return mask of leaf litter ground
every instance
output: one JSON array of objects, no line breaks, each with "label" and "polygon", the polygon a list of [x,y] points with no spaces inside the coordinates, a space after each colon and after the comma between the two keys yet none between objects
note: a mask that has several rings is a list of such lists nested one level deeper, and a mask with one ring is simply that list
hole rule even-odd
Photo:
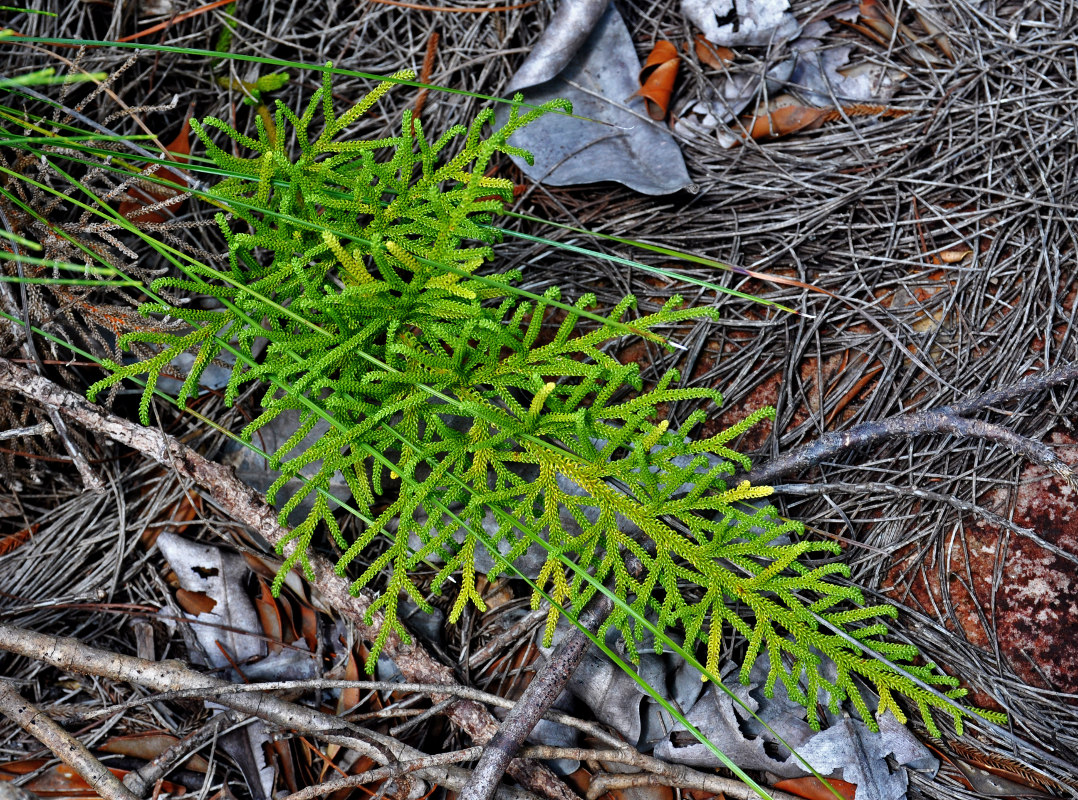
[{"label": "leaf litter ground", "polygon": [[[612,185],[573,189],[525,185],[519,210],[585,228],[650,241],[811,284],[829,294],[770,284],[685,263],[675,265],[686,274],[753,292],[804,312],[796,317],[722,298],[723,323],[684,330],[674,355],[642,342],[627,353],[657,373],[676,365],[696,385],[721,389],[726,423],[766,403],[778,407],[778,421],[747,436],[741,446],[763,460],[832,430],[961,399],[1077,357],[1074,265],[1075,70],[1069,47],[1078,22],[1070,3],[950,3],[937,11],[955,60],[919,61],[896,44],[883,45],[839,25],[830,35],[835,46],[854,46],[854,58],[906,72],[890,103],[915,112],[898,118],[837,120],[813,132],[727,149],[707,135],[678,138],[697,193],[646,199]],[[783,511],[842,541],[856,581],[909,606],[896,628],[977,692],[978,701],[1006,707],[1018,735],[1076,761],[1078,725],[1069,694],[1078,689],[1078,653],[1067,628],[1075,598],[1074,561],[1050,553],[1021,535],[1025,526],[1072,554],[1078,537],[1067,486],[989,442],[936,435],[894,442],[788,478]],[[4,452],[5,472],[27,488],[3,496],[3,537],[22,537],[0,561],[4,616],[22,625],[132,652],[137,605],[168,606],[173,592],[148,569],[138,537],[168,522],[187,497],[173,478],[108,448],[98,465],[110,493],[88,504],[73,473],[51,470],[40,447],[31,461]],[[407,66],[422,71],[432,33],[440,35],[428,72],[430,81],[497,96],[551,17],[548,3],[488,13],[435,12],[380,4],[268,4],[239,7],[231,50],[387,74]],[[131,107],[177,100],[172,109],[141,112],[148,128],[171,140],[192,101],[199,116],[217,115],[242,129],[256,111],[210,76],[201,59],[147,52],[125,72],[116,89]],[[608,307],[630,291],[641,297],[645,314],[684,288],[602,260],[509,238],[499,249],[500,267],[521,267],[531,292],[558,283],[569,296],[595,291]],[[433,646],[480,686],[501,692],[517,681],[534,648],[497,653],[496,670],[473,659],[521,601],[511,593],[497,609],[438,632]],[[111,9],[74,3],[57,17],[21,16],[19,33],[106,39],[130,35],[190,9],[173,0],[159,17],[137,17],[120,3]],[[1059,389],[1007,409],[1007,426],[1051,443],[1065,461],[1076,461],[1074,389]],[[694,33],[673,2],[620,4],[642,61],[657,38],[691,42]],[[210,47],[224,26],[220,9],[173,24],[144,41]],[[482,101],[434,92],[425,101],[423,120],[436,131],[474,115]],[[114,724],[115,733],[149,727],[188,730],[181,707],[164,704],[130,712]],[[391,93],[364,134],[385,130],[417,99],[411,89]],[[230,525],[207,507],[187,521],[186,535],[213,540]],[[699,95],[710,75],[689,57],[673,105]],[[295,74],[274,96],[294,107],[317,86],[315,76]],[[941,798],[962,792],[945,775],[933,782],[915,775],[912,795]],[[1071,779],[986,734],[977,746]],[[91,49],[83,61],[87,69],[114,71],[129,53]],[[5,75],[42,61],[31,48],[4,47]],[[39,683],[53,678],[32,662],[7,660],[2,672]],[[188,419],[163,420],[213,450],[221,443]],[[34,414],[11,401],[0,404],[7,428],[29,423]],[[362,96],[368,84],[341,78],[334,87],[342,97]],[[219,72],[240,83],[258,78],[240,61]],[[204,228],[183,234],[210,252],[221,246]],[[822,4],[795,3],[792,12],[803,22],[825,10]],[[219,421],[232,414],[210,396],[199,409]],[[577,233],[527,229],[553,239],[582,243]],[[1013,519],[1011,526],[987,522],[974,505]],[[588,247],[634,257],[627,249],[594,241]],[[98,104],[86,111],[103,119],[116,108]],[[130,118],[109,124],[136,133]]]}]

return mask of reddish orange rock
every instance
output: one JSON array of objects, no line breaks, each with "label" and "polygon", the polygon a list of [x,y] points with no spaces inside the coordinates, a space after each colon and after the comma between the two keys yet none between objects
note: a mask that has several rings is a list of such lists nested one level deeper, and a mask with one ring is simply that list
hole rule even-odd
[{"label": "reddish orange rock", "polygon": [[[1078,692],[1078,639],[1073,622],[1078,616],[1078,564],[1028,539],[984,520],[970,518],[961,536],[946,535],[941,551],[930,553],[921,567],[911,570],[914,548],[902,552],[890,574],[891,595],[918,604],[929,613],[945,608],[940,583],[940,562],[942,558],[955,619],[970,642],[989,650],[998,639],[999,651],[1014,671],[1030,684],[1063,692]],[[1028,465],[1021,471],[1012,520],[1062,551],[1078,555],[1078,493],[1061,478],[1038,466]],[[1046,441],[1062,459],[1070,465],[1078,464],[1078,441],[1059,432]],[[1000,487],[979,498],[979,504],[1006,517],[1013,492]],[[1000,581],[992,596],[996,575]]]}]

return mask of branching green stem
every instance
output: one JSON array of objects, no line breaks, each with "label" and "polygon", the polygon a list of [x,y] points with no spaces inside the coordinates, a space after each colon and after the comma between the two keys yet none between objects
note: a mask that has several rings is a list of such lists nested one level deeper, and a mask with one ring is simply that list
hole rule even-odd
[{"label": "branching green stem", "polygon": [[[277,103],[273,138],[259,119],[253,137],[212,118],[191,125],[217,166],[230,174],[212,192],[231,213],[216,215],[230,250],[227,271],[184,262],[182,275],[157,279],[153,287],[218,298],[221,309],[194,309],[155,299],[141,311],[186,322],[186,332],[142,331],[123,339],[157,347],[153,358],[121,367],[91,388],[90,397],[128,377],[145,374],[144,419],[158,376],[180,353],[196,354],[178,400],[195,395],[202,372],[225,348],[237,356],[225,396],[232,403],[247,382],[263,383],[262,413],[243,430],[247,438],[288,411],[298,413],[299,427],[270,459],[281,475],[268,492],[272,503],[301,472],[306,480],[279,507],[282,522],[313,492],[313,508],[289,537],[297,545],[278,579],[297,564],[309,572],[308,553],[317,533],[324,530],[344,552],[336,568],[342,575],[362,552],[369,563],[354,579],[353,589],[381,579],[386,586],[370,610],[386,614],[369,666],[392,631],[407,636],[396,614],[401,595],[428,609],[427,595],[460,576],[450,619],[457,619],[469,603],[485,608],[477,585],[476,548],[493,545],[511,564],[540,539],[547,553],[534,584],[553,600],[546,635],[551,637],[561,606],[578,616],[604,583],[618,597],[595,623],[601,637],[611,626],[621,632],[631,659],[648,631],[678,629],[689,650],[699,643],[715,673],[725,626],[748,641],[742,680],[759,653],[766,652],[771,667],[765,692],[782,680],[790,697],[806,705],[811,725],[819,725],[817,706],[850,700],[870,726],[875,721],[857,681],[867,682],[880,697],[878,708],[905,718],[896,696],[912,699],[933,731],[932,708],[941,709],[960,725],[963,714],[893,668],[861,654],[863,643],[952,699],[964,695],[954,679],[913,663],[917,649],[889,642],[878,617],[894,614],[888,605],[865,607],[862,593],[833,580],[846,566],[812,560],[839,551],[835,543],[803,539],[801,527],[753,504],[772,490],[730,477],[751,464],[728,445],[773,411],[763,408],[716,436],[694,438],[707,413],[702,407],[674,430],[660,412],[671,402],[720,403],[712,390],[678,388],[675,370],[645,389],[636,364],[624,364],[609,354],[609,344],[630,334],[661,340],[673,325],[717,318],[713,309],[684,309],[675,297],[657,312],[630,319],[631,297],[604,315],[589,311],[593,296],[562,304],[557,290],[530,296],[511,287],[517,274],[478,275],[499,233],[488,224],[512,196],[511,182],[487,174],[497,153],[531,157],[508,142],[514,131],[564,102],[526,110],[517,98],[504,127],[485,133],[490,111],[432,141],[406,111],[398,135],[371,141],[349,139],[346,129],[393,85],[386,81],[343,115],[334,113],[328,67],[323,85],[300,114]],[[371,524],[347,541],[327,499],[330,479],[339,472],[348,483],[357,509]],[[418,584],[417,570],[428,559],[443,563],[430,586]],[[240,159],[214,141],[218,132],[254,154]],[[333,422],[312,445],[299,447],[323,418]],[[373,540],[383,530],[395,531],[380,551]],[[830,660],[838,669],[834,679],[821,667]],[[258,340],[267,342],[262,359],[254,358]]]}]

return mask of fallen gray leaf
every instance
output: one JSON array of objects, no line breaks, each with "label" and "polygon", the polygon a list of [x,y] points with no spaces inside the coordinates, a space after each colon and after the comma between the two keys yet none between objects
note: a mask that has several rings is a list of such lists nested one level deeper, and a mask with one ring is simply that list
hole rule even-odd
[{"label": "fallen gray leaf", "polygon": [[244,677],[252,682],[318,679],[321,675],[316,658],[307,649],[306,641],[300,639],[288,647],[270,655],[244,668]]},{"label": "fallen gray leaf", "polygon": [[[886,755],[893,754],[899,765],[938,763],[905,727],[897,723],[889,713],[881,720],[880,733],[874,733],[860,720],[845,717],[829,728],[816,734],[807,742],[798,748],[798,753],[820,774],[829,775],[841,769],[842,779],[857,786],[857,800],[899,800],[905,796],[908,786],[908,776],[904,768],[891,773],[886,759]],[[884,721],[889,718],[892,722],[885,727]]]},{"label": "fallen gray leaf", "polygon": [[939,768],[939,761],[925,745],[911,733],[907,727],[896,719],[892,714],[888,713],[876,719],[881,735],[885,739],[896,762],[912,770],[924,773],[930,778],[934,778]]},{"label": "fallen gray leaf", "polygon": [[[540,545],[534,543],[513,563],[525,577],[536,578],[547,559],[547,550]],[[559,520],[565,531],[574,537],[583,533],[583,529],[569,510],[563,506],[559,508]],[[475,570],[488,574],[497,564],[487,548],[477,548],[474,556]],[[482,520],[482,529],[489,538],[496,539],[503,518],[488,509]],[[559,473],[555,476],[559,490],[567,494],[582,497],[588,496],[587,492],[567,477]],[[599,519],[599,509],[593,505],[576,509],[593,525]],[[630,535],[640,535],[640,529],[618,514],[617,519],[620,530]],[[519,472],[520,476],[531,482],[538,476],[538,469],[526,464]],[[409,547],[414,551],[419,550],[423,545],[418,535],[412,533],[409,537]],[[501,539],[497,546],[502,555],[508,554],[512,548],[512,543]],[[454,532],[454,541],[458,544],[463,543],[468,531],[462,528]],[[427,518],[426,509],[418,509],[414,515],[418,524],[423,524]],[[442,559],[435,551],[424,557],[431,564],[443,563]],[[387,523],[386,530],[391,534],[396,531],[397,519]],[[456,513],[463,509],[463,504],[452,505],[450,510]],[[541,538],[546,538],[546,529],[537,532]]]},{"label": "fallen gray leaf", "polygon": [[[798,768],[770,755],[765,745],[779,746],[772,737],[746,735],[741,726],[752,717],[724,692],[714,686],[709,686],[694,705],[686,713],[686,718],[737,765],[745,769],[760,769],[785,777],[792,777],[802,774]],[[661,759],[694,766],[716,767],[722,764],[709,748],[699,742],[679,723],[667,738],[656,744],[654,754]],[[780,717],[771,722],[783,739],[795,748],[799,748],[812,734],[811,728],[803,720],[790,716]],[[758,714],[765,710],[749,691],[757,685],[743,686],[737,681],[737,669],[731,664],[721,675],[726,686],[750,709]]]},{"label": "fallen gray leaf", "polygon": [[[237,475],[243,482],[264,493],[279,476],[279,471],[269,469],[266,458],[254,450],[239,442],[229,441],[222,461],[235,469]],[[257,432],[252,443],[265,453],[272,454],[292,436],[299,426],[299,410],[286,410]],[[289,526],[295,526],[305,519],[313,507],[317,494],[311,491],[288,517]],[[352,499],[351,491],[342,475],[338,471],[330,479],[330,494],[343,502],[350,503]],[[294,449],[294,453],[301,453],[312,447],[329,428],[329,422],[320,419],[304,440]],[[303,485],[299,479],[293,479],[282,488],[280,497],[286,499]],[[303,475],[311,476],[317,472],[320,463],[306,465],[301,471]]]},{"label": "fallen gray leaf", "polygon": [[542,36],[511,80],[506,89],[507,94],[548,81],[562,71],[585,43],[609,6],[609,0],[562,0]]},{"label": "fallen gray leaf", "polygon": [[796,65],[789,79],[790,88],[807,104],[818,106],[833,105],[832,95],[841,102],[845,99],[843,89],[844,78],[837,69],[846,65],[853,47],[849,45],[834,47],[825,47],[819,39],[803,38],[792,44],[792,48],[797,54]]},{"label": "fallen gray leaf", "polygon": [[672,698],[680,709],[689,709],[699,700],[700,696],[707,687],[707,684],[700,680],[700,675],[697,669],[686,661],[680,659],[675,670]]},{"label": "fallen gray leaf", "polygon": [[838,70],[842,77],[841,90],[844,97],[856,98],[861,97],[865,100],[882,104],[888,102],[894,94],[899,83],[907,77],[906,72],[867,62]]},{"label": "fallen gray leaf", "polygon": [[[214,360],[222,363],[211,362],[205,369],[199,379],[199,388],[205,390],[219,390],[227,386],[235,363],[235,354],[225,351]],[[169,362],[169,367],[181,376],[185,376],[190,372],[196,357],[193,353],[188,352],[181,354]],[[182,381],[162,375],[158,381],[157,388],[174,397],[178,394],[182,386]]]},{"label": "fallen gray leaf", "polygon": [[831,727],[819,732],[798,749],[798,754],[822,775],[827,777],[841,769],[842,779],[857,786],[857,795],[862,800],[897,800],[905,795],[908,785],[908,780],[904,769],[892,774],[886,762],[886,752],[880,752],[879,742],[863,735],[871,733],[863,723],[847,717]]},{"label": "fallen gray leaf", "polygon": [[860,103],[884,104],[891,99],[904,73],[877,65],[868,64],[846,67],[854,46],[825,47],[819,39],[803,38],[792,44],[792,49],[797,53],[796,64],[789,78],[789,86],[805,103],[819,107]]},{"label": "fallen gray leaf", "polygon": [[[574,23],[570,31],[549,30],[534,50],[540,54],[533,64],[531,58],[510,82],[508,91],[521,90],[526,103],[538,105],[557,98],[569,99],[578,118],[551,113],[515,133],[510,142],[534,153],[534,167],[517,158],[513,160],[532,180],[555,186],[587,184],[614,180],[642,193],[652,195],[668,194],[692,186],[681,152],[668,130],[645,116],[641,97],[632,97],[639,87],[637,79],[640,66],[628,29],[613,5],[606,9],[587,38],[568,59],[543,40],[575,42],[583,25],[595,10],[588,3],[589,12],[563,16]],[[497,111],[500,124],[506,121],[509,112],[503,106]],[[548,75],[556,66],[560,70],[553,76]]]},{"label": "fallen gray leaf", "polygon": [[203,593],[215,601],[214,608],[195,617],[188,614],[193,623],[194,632],[210,665],[215,668],[230,668],[230,662],[223,652],[222,647],[236,663],[242,663],[265,655],[266,649],[259,618],[242,582],[249,569],[241,557],[225,552],[214,546],[194,542],[167,531],[158,535],[157,546],[177,576],[181,588],[187,591]]},{"label": "fallen gray leaf", "polygon": [[[582,702],[595,714],[596,718],[614,730],[629,744],[646,751],[656,739],[666,736],[671,726],[670,716],[659,724],[658,717],[645,723],[645,719],[652,711],[644,704],[651,699],[633,678],[618,667],[595,645],[591,645],[566,687],[568,692]],[[637,673],[645,682],[662,690],[665,686],[667,667],[662,657],[645,650],[650,645],[645,641],[640,644],[641,653]],[[607,632],[607,646],[616,651],[622,644],[617,630]],[[557,644],[572,625],[562,620],[555,632],[553,644]],[[540,647],[547,658],[553,648]]]},{"label": "fallen gray leaf", "polygon": [[790,13],[788,0],[682,0],[682,14],[700,29],[709,41],[722,46],[774,46],[782,43],[793,37],[798,31],[797,19]]},{"label": "fallen gray leaf", "polygon": [[631,745],[636,745],[639,741],[642,728],[640,707],[644,696],[638,685],[627,675],[604,656],[598,654],[597,649],[588,653],[570,681],[568,687],[569,691],[588,706],[596,715],[599,720],[614,729]]},{"label": "fallen gray leaf", "polygon": [[[175,573],[182,589],[203,593],[215,601],[214,609],[195,616],[189,615],[195,635],[210,665],[227,671],[235,682],[241,678],[231,666],[263,657],[267,651],[259,618],[243,584],[248,568],[244,559],[213,546],[194,542],[167,531],[158,535],[157,546]],[[256,721],[221,738],[221,745],[238,764],[253,795],[260,800],[271,797],[274,778],[273,769],[266,763],[263,745],[268,742],[268,731],[262,722]],[[217,713],[225,708],[208,702],[207,706]]]},{"label": "fallen gray leaf", "polygon": [[[748,686],[739,684],[736,667],[729,665],[723,672],[723,682],[730,692],[756,714],[756,719],[718,687],[710,686],[686,713],[687,719],[736,764],[745,769],[762,769],[787,779],[808,774],[802,758],[824,777],[841,769],[843,779],[858,786],[858,800],[897,800],[905,795],[908,782],[904,769],[891,774],[885,758],[891,754],[900,765],[934,774],[939,762],[911,733],[888,714],[879,720],[880,733],[873,733],[863,722],[846,717],[834,718],[830,728],[817,733],[806,723],[804,707],[788,698],[781,680],[777,683],[773,698],[764,697],[760,689],[767,677],[768,665],[766,653],[753,665]],[[710,749],[696,741],[680,724],[669,737],[655,745],[656,757],[695,766],[713,767],[722,766]],[[778,741],[775,733],[798,752],[794,755]]]},{"label": "fallen gray leaf", "polygon": [[[527,737],[527,741],[537,744],[552,746],[575,747],[579,739],[579,731],[574,728],[544,719],[538,722]],[[580,767],[580,761],[573,759],[555,759],[547,762],[555,772],[563,777],[570,775]],[[552,708],[566,712],[572,712],[574,704],[572,698],[567,692],[563,692],[552,704]]]},{"label": "fallen gray leaf", "polygon": [[444,644],[445,618],[445,613],[435,605],[430,612],[424,610],[408,596],[404,594],[398,602],[398,618],[412,631],[425,640],[440,645]]}]

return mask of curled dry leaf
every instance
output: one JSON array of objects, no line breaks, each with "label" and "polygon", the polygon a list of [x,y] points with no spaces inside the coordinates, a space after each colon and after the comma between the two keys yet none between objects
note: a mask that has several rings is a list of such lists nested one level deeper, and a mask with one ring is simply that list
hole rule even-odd
[{"label": "curled dry leaf", "polygon": [[667,40],[660,40],[655,45],[639,74],[640,88],[636,94],[644,98],[647,112],[652,119],[658,121],[666,117],[680,59],[676,46]]},{"label": "curled dry leaf", "polygon": [[743,117],[740,122],[741,130],[737,132],[743,137],[758,139],[779,137],[803,130],[813,130],[826,123],[847,117],[868,116],[893,117],[902,116],[913,112],[907,109],[891,108],[879,105],[857,104],[844,106],[840,109],[833,107],[811,107],[798,104],[789,95],[774,99],[772,103],[772,111],[765,113],[759,113],[751,117]]},{"label": "curled dry leaf", "polygon": [[[941,59],[931,50],[919,44],[924,39],[895,17],[890,10],[877,0],[863,0],[859,6],[860,18],[858,22],[841,21],[842,23],[880,45],[892,49],[897,44],[902,55],[908,62],[932,64],[940,63]],[[938,28],[929,23],[925,28],[932,40],[948,58],[954,58],[947,36],[941,36],[942,42],[933,35],[932,31],[940,32]]]},{"label": "curled dry leaf", "polygon": [[[736,54],[731,49],[709,42],[704,35],[699,33],[695,36],[694,45],[695,53],[700,62],[712,68],[720,70],[735,60]],[[688,52],[688,42],[685,46]]]},{"label": "curled dry leaf", "polygon": [[807,107],[798,105],[787,105],[775,109],[769,113],[760,114],[742,121],[748,136],[755,139],[784,136],[797,131],[814,129],[822,126],[829,109]]}]

